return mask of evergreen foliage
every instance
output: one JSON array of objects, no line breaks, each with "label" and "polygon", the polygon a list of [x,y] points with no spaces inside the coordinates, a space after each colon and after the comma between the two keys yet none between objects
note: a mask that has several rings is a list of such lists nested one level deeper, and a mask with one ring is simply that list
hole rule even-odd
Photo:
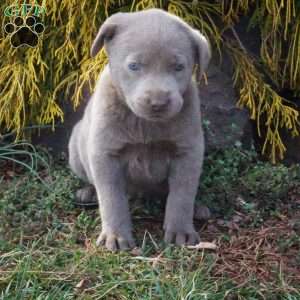
[{"label": "evergreen foliage", "polygon": [[[296,0],[217,0],[213,1],[149,0],[60,0],[27,0],[27,3],[34,2],[46,6],[47,12],[42,19],[47,28],[37,48],[20,47],[16,49],[12,48],[8,36],[2,35],[0,39],[0,127],[8,131],[15,131],[18,138],[22,136],[22,129],[26,126],[33,124],[54,124],[59,119],[63,120],[63,112],[60,105],[62,99],[70,98],[75,108],[79,103],[85,86],[92,88],[97,77],[107,61],[103,51],[94,59],[90,58],[89,49],[99,27],[109,15],[119,11],[135,11],[155,7],[162,8],[181,17],[208,37],[217,53],[221,56],[221,49],[228,52],[235,66],[234,83],[240,92],[238,105],[249,109],[251,118],[257,122],[258,133],[266,132],[263,152],[268,154],[273,162],[283,158],[286,149],[281,137],[281,130],[287,130],[295,137],[299,132],[298,110],[292,102],[282,96],[281,90],[293,91],[293,97],[300,97],[300,3]],[[258,27],[261,35],[260,56],[256,57],[245,48],[233,28],[244,14],[249,17],[249,28]],[[25,0],[3,0],[0,5],[2,12],[11,4],[21,3]],[[2,13],[0,21],[2,25],[11,20]],[[233,33],[231,38],[225,33],[229,31]]]}]

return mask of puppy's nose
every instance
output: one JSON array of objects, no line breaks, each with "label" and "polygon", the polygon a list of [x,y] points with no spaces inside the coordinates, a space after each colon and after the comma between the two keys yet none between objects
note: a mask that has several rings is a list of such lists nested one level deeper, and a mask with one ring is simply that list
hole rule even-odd
[{"label": "puppy's nose", "polygon": [[153,112],[158,112],[166,110],[170,102],[170,100],[171,99],[167,98],[166,99],[158,101],[151,101],[151,108]]},{"label": "puppy's nose", "polygon": [[154,93],[150,94],[150,102],[151,108],[153,112],[158,112],[163,111],[167,109],[171,101],[170,98],[170,93],[169,91],[165,91],[161,90],[163,91],[157,91]]}]

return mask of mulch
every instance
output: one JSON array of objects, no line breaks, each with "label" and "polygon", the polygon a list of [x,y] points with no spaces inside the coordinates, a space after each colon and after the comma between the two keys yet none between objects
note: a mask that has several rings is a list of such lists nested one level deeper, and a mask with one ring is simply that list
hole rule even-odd
[{"label": "mulch", "polygon": [[212,270],[212,274],[217,277],[229,277],[236,283],[240,285],[246,284],[251,279],[257,279],[260,284],[278,284],[279,278],[284,285],[288,286],[296,284],[300,285],[300,210],[293,215],[289,217],[282,215],[280,219],[274,218],[267,221],[259,228],[243,228],[236,224],[235,226],[231,224],[227,227],[227,238],[224,238],[224,228],[214,224],[208,225],[207,229],[203,232],[202,237],[205,236],[209,240],[218,237],[215,265]]}]

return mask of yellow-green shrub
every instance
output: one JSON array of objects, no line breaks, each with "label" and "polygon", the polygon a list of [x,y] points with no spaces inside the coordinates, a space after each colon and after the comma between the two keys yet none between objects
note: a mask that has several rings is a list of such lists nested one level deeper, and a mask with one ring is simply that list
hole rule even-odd
[{"label": "yellow-green shrub", "polygon": [[[92,88],[96,78],[106,62],[106,57],[103,51],[94,60],[90,59],[89,50],[93,39],[101,23],[110,15],[118,11],[133,11],[156,7],[162,8],[181,17],[208,36],[217,52],[221,55],[221,48],[225,48],[233,60],[235,66],[234,83],[240,92],[239,106],[248,108],[252,119],[256,120],[259,134],[261,127],[267,127],[263,152],[268,153],[273,161],[284,156],[285,149],[280,133],[281,129],[289,130],[294,136],[299,134],[298,111],[277,92],[283,89],[293,90],[296,96],[300,97],[300,4],[295,0],[263,0],[259,1],[249,0],[190,1],[170,0],[136,0],[132,1],[122,0],[42,0],[37,2],[46,6],[48,14],[42,19],[47,29],[37,48],[12,48],[8,37],[2,36],[0,40],[0,128],[11,131],[16,131],[17,137],[21,136],[23,128],[30,124],[54,124],[59,119],[63,120],[63,113],[59,102],[69,96],[75,107],[79,104],[83,87],[87,84]],[[239,22],[240,15],[248,15],[250,19],[249,26],[256,26],[260,28],[262,44],[259,58],[253,57],[244,47],[234,29],[234,25]],[[0,5],[2,12],[9,5],[24,0],[6,0]],[[224,32],[230,30],[233,34],[233,38],[224,38]],[[2,26],[9,18],[2,16]]]}]

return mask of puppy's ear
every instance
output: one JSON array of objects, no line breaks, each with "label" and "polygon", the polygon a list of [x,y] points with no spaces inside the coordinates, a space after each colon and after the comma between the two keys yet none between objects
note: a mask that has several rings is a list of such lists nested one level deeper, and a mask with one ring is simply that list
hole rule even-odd
[{"label": "puppy's ear", "polygon": [[97,53],[101,50],[105,43],[106,42],[110,40],[114,37],[119,26],[119,21],[121,13],[119,13],[110,17],[104,22],[100,28],[94,41],[91,48],[91,52],[90,52],[92,57],[95,57]]},{"label": "puppy's ear", "polygon": [[197,69],[196,80],[199,81],[203,75],[207,68],[211,58],[211,50],[210,45],[207,39],[199,31],[192,29],[191,28],[192,32],[193,38],[196,48],[196,64],[198,65]]}]

